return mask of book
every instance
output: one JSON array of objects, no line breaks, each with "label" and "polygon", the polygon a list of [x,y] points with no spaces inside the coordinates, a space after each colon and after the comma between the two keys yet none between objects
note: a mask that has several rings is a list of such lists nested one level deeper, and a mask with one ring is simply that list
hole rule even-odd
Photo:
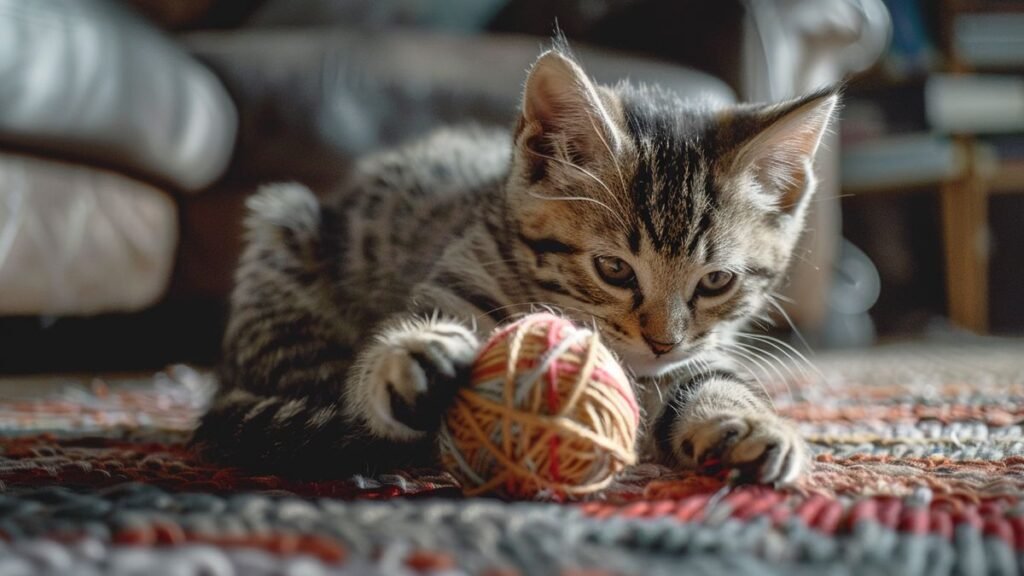
[{"label": "book", "polygon": [[962,62],[976,68],[1024,68],[1024,12],[970,12],[957,14],[953,20],[952,33],[953,49],[957,58]]},{"label": "book", "polygon": [[966,152],[950,136],[929,133],[882,136],[844,145],[841,154],[841,180],[843,190],[850,192],[918,186],[940,183],[964,175],[967,163]]},{"label": "book", "polygon": [[1024,131],[1024,77],[1005,75],[959,75],[937,74],[929,77],[925,85],[925,103],[926,115],[929,125],[936,130],[947,133],[980,134]]}]

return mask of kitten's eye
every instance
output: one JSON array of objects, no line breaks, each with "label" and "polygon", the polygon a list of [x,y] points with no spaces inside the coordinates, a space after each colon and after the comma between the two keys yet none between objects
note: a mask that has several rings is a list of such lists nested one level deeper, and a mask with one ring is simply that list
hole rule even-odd
[{"label": "kitten's eye", "polygon": [[734,283],[736,276],[731,272],[722,270],[711,272],[702,277],[699,283],[697,291],[701,296],[716,296],[725,293]]},{"label": "kitten's eye", "polygon": [[634,271],[631,266],[621,259],[613,256],[599,256],[594,259],[595,267],[600,277],[609,284],[618,287],[627,287],[635,283],[636,280]]}]

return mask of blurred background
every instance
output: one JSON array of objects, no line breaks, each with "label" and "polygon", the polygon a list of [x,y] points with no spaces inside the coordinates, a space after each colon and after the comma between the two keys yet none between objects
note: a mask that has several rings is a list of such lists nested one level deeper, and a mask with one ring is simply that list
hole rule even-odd
[{"label": "blurred background", "polygon": [[606,84],[622,78],[659,83],[689,96],[722,102],[781,100],[834,82],[847,81],[843,118],[818,159],[821,186],[786,288],[790,304],[779,328],[798,327],[805,347],[867,346],[884,339],[1024,333],[1022,252],[1024,236],[1024,129],[1024,2],[1000,0],[450,0],[0,0],[0,373],[155,369],[174,362],[213,363],[217,357],[234,263],[239,250],[243,199],[262,183],[296,179],[324,192],[344,177],[354,158],[444,124],[467,121],[511,125],[527,68],[559,25],[590,74]]}]

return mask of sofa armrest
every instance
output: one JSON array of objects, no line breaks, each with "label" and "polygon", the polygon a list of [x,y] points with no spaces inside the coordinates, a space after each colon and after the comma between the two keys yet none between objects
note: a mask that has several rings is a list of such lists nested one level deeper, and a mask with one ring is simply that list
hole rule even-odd
[{"label": "sofa armrest", "polygon": [[203,189],[223,172],[231,156],[235,135],[235,111],[232,103],[215,77],[147,23],[101,0],[0,0],[0,145],[47,155],[56,155],[114,167],[186,190]]}]

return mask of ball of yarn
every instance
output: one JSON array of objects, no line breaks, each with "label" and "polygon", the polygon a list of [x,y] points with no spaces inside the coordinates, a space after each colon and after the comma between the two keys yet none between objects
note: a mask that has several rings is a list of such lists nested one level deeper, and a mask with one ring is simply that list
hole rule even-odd
[{"label": "ball of yarn", "polygon": [[577,497],[600,490],[612,482],[616,473],[635,462],[635,443],[639,419],[637,403],[629,381],[613,354],[600,341],[596,332],[575,327],[571,322],[551,314],[534,314],[498,330],[484,346],[473,367],[470,386],[460,391],[442,426],[440,440],[442,460],[446,468],[461,481],[466,494],[495,493],[505,497],[563,499]]}]

